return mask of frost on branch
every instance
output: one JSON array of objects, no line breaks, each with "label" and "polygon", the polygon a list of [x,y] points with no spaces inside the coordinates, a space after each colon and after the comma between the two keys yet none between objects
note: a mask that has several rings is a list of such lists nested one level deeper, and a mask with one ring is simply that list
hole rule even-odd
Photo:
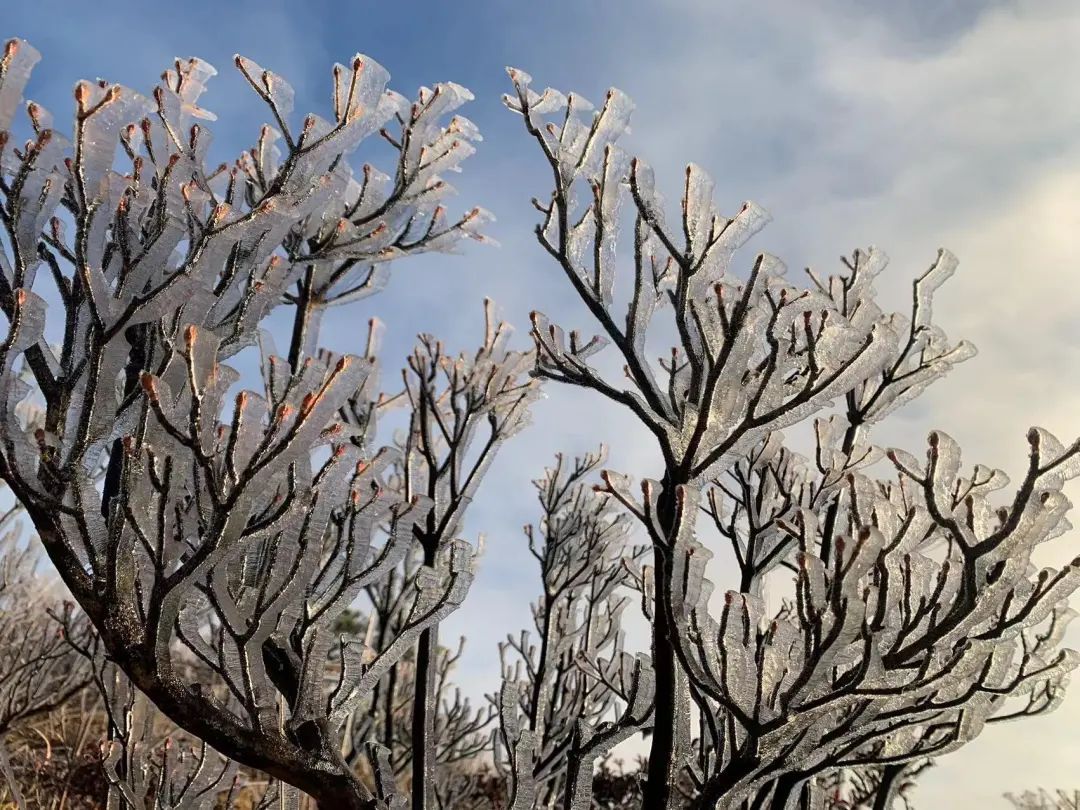
[{"label": "frost on branch", "polygon": [[[235,65],[267,107],[269,119],[250,149],[229,165],[207,166],[211,115],[201,100],[214,69],[197,59],[176,60],[147,97],[108,82],[80,82],[74,90],[74,129],[66,139],[39,105],[27,104],[30,138],[19,144],[10,124],[36,54],[25,42],[11,41],[0,64],[0,214],[5,232],[0,259],[0,304],[7,332],[0,344],[0,473],[24,506],[60,575],[97,629],[111,662],[176,724],[227,757],[291,783],[331,807],[367,807],[390,800],[380,779],[366,783],[341,757],[342,726],[385,674],[461,601],[472,578],[471,549],[456,534],[463,510],[497,446],[520,426],[536,386],[521,375],[532,360],[506,349],[506,329],[491,322],[480,353],[451,360],[421,347],[450,385],[430,398],[380,395],[373,339],[356,355],[332,354],[318,347],[319,312],[378,290],[390,260],[480,237],[481,210],[450,218],[442,202],[451,189],[442,178],[472,152],[477,129],[455,112],[471,95],[453,83],[422,89],[412,103],[386,89],[387,72],[363,55],[333,69],[331,115],[294,116],[294,92],[281,77],[239,56]],[[339,618],[364,591],[401,566],[423,536],[427,559],[408,583],[404,622],[384,648],[372,652],[360,638],[334,630]],[[379,412],[409,398],[416,409],[463,417],[445,444],[450,461],[429,477],[414,457],[422,443],[381,447],[375,434]],[[243,388],[227,359],[257,342],[259,321],[281,304],[295,310],[285,357],[264,340],[262,389]],[[348,159],[362,140],[377,133],[393,157],[387,173]],[[468,455],[475,422],[491,431],[482,462]]]},{"label": "frost on branch", "polygon": [[[581,122],[578,112],[589,109],[577,96],[531,90],[528,75],[511,69],[516,93],[506,103],[524,116],[528,128],[553,169],[556,187],[548,201],[533,201],[544,217],[536,232],[541,245],[555,259],[598,322],[602,333],[585,341],[576,331],[567,334],[538,312],[533,317],[539,371],[543,376],[593,388],[635,411],[693,480],[725,466],[767,431],[800,420],[884,366],[897,341],[896,331],[875,317],[873,305],[851,318],[824,289],[797,287],[786,281],[784,268],[774,256],[758,255],[745,279],[731,273],[732,254],[765,225],[769,216],[749,202],[731,219],[719,213],[712,200],[712,182],[697,165],[686,168],[678,236],[668,227],[650,168],[638,158],[628,160],[616,142],[627,126],[630,104],[619,91],[612,90],[590,123]],[[634,213],[632,297],[624,316],[613,312],[614,260],[619,206],[630,204]],[[655,365],[645,356],[646,335],[658,311],[668,306],[679,343]],[[607,343],[613,343],[623,360],[630,387],[605,379],[585,361]],[[543,114],[561,112],[560,123],[542,123]]]},{"label": "frost on branch", "polygon": [[542,595],[533,606],[536,638],[524,631],[501,645],[504,684],[496,699],[500,712],[500,753],[509,779],[509,807],[526,809],[535,806],[586,807],[590,802],[594,763],[622,741],[649,725],[653,698],[652,674],[647,657],[626,653],[620,616],[633,599],[625,590],[635,584],[635,562],[645,550],[628,546],[629,521],[608,497],[594,491],[587,480],[603,461],[603,451],[568,461],[561,455],[535,484],[542,513],[540,524],[525,526],[529,550],[541,567]]},{"label": "frost on branch", "polygon": [[[465,641],[462,637],[456,648],[438,647],[434,667],[434,766],[432,773],[437,807],[457,807],[471,792],[477,780],[476,760],[490,749],[490,734],[487,730],[496,717],[492,706],[476,706],[451,679],[464,651]],[[342,752],[349,764],[363,765],[367,742],[377,741],[387,772],[398,784],[409,778],[417,746],[413,741],[414,702],[417,674],[415,653],[411,651],[395,662],[362,705],[346,720]],[[348,619],[364,627],[363,635],[373,650],[381,650],[393,639],[405,620],[411,595],[409,585],[423,562],[422,550],[418,549],[406,559],[400,570],[366,589],[369,615],[357,614]]]},{"label": "frost on branch", "polygon": [[[1032,550],[1068,529],[1063,481],[1076,474],[1079,444],[1065,447],[1043,431],[1031,431],[1029,469],[1005,508],[996,507],[1007,480],[1002,472],[978,465],[962,474],[959,450],[948,436],[934,432],[925,465],[898,450],[887,453],[898,475],[881,477],[882,451],[871,444],[869,429],[975,351],[964,341],[952,345],[930,316],[934,293],[955,270],[956,260],[945,250],[913,284],[910,313],[888,314],[876,304],[873,283],[887,262],[877,248],[855,251],[831,277],[808,271],[805,284],[790,280],[778,260],[761,253],[742,271],[734,261],[736,252],[768,219],[752,202],[730,217],[718,212],[710,179],[693,163],[686,168],[677,219],[669,219],[647,164],[624,154],[617,142],[627,127],[630,103],[614,89],[596,111],[574,94],[533,90],[528,75],[510,69],[514,92],[506,97],[552,170],[553,192],[533,202],[541,215],[535,236],[586,305],[598,334],[589,338],[533,313],[538,376],[588,388],[630,409],[656,439],[658,475],[635,492],[623,476],[605,473],[605,490],[642,524],[655,552],[646,585],[656,696],[643,807],[800,807],[815,781],[841,769],[888,768],[946,752],[975,737],[986,722],[1039,713],[1056,706],[1076,655],[1059,647],[1071,611],[1066,600],[1080,582],[1077,563],[1037,572],[1031,564]],[[737,580],[718,595],[708,577],[713,551],[698,530],[704,516],[735,556]],[[815,415],[816,451],[805,459],[786,447],[779,430]],[[625,294],[616,289],[618,228],[623,206],[631,211]],[[617,380],[590,363],[604,349],[616,354],[625,375]],[[645,353],[655,340],[671,341],[672,348],[655,362]],[[523,757],[536,742],[520,732]]]},{"label": "frost on branch", "polygon": [[910,762],[901,762],[855,770],[840,771],[822,778],[813,787],[813,796],[820,799],[825,810],[853,810],[857,808],[894,807],[898,810],[915,810],[909,795],[915,786],[917,777],[934,764],[932,760],[914,760]]},{"label": "frost on branch", "polygon": [[1080,790],[1067,790],[1059,789],[1052,792],[1045,789],[1027,790],[1020,794],[1006,793],[1003,797],[1009,801],[1016,810],[1077,810],[1080,806]]},{"label": "frost on branch", "polygon": [[[108,787],[107,807],[122,810],[200,810],[207,807],[235,810],[254,806],[260,808],[298,808],[298,794],[294,788],[274,780],[250,779],[251,774],[240,772],[236,763],[222,756],[203,741],[190,738],[163,717],[150,702],[108,658],[105,650],[96,638],[79,639],[69,634],[70,649],[88,665],[104,716],[106,737],[101,743],[101,764]],[[198,664],[193,664],[188,675],[197,677]]]},{"label": "frost on branch", "polygon": [[[457,555],[456,540],[466,505],[473,499],[479,481],[490,465],[501,443],[527,425],[529,405],[538,397],[537,381],[526,377],[534,362],[532,354],[508,349],[510,330],[507,324],[495,321],[491,301],[485,302],[485,332],[481,346],[474,354],[449,355],[437,340],[423,334],[404,374],[405,393],[413,412],[404,449],[402,484],[406,496],[426,498],[431,504],[424,521],[413,530],[428,567],[441,557]],[[413,794],[422,796],[430,807],[435,801],[438,629],[434,622],[420,634],[417,650],[415,699],[413,707]]]},{"label": "frost on branch", "polygon": [[[899,480],[876,480],[850,473],[843,496],[829,492],[809,475],[793,493],[789,513],[776,520],[781,531],[789,533],[797,572],[793,605],[777,615],[750,588],[726,593],[719,620],[710,616],[704,568],[709,553],[688,531],[676,570],[675,607],[687,622],[686,665],[693,683],[711,698],[697,706],[711,715],[701,727],[715,730],[726,716],[739,720],[730,763],[711,753],[690,767],[694,782],[707,800],[779,790],[792,771],[803,779],[837,768],[899,762],[947,752],[975,736],[986,722],[1047,710],[1060,699],[1064,676],[1076,665],[1074,652],[1057,649],[1072,612],[1064,602],[1080,580],[1075,567],[1035,572],[1030,563],[1031,550],[1059,530],[1065,502],[1054,474],[1075,451],[1056,448],[1033,462],[1010,507],[995,514],[985,502],[996,487],[985,469],[972,478],[959,477],[957,450],[943,434],[934,434],[927,471],[904,465]],[[841,504],[834,534],[828,537],[814,516],[832,498]],[[730,750],[734,741],[713,735],[709,751]],[[756,751],[759,764],[739,763],[739,747]],[[734,770],[740,778],[711,793],[723,773]],[[770,486],[752,489],[750,502],[764,502]],[[945,452],[951,454],[951,473],[939,466]],[[823,548],[831,548],[830,563],[823,562]]]}]

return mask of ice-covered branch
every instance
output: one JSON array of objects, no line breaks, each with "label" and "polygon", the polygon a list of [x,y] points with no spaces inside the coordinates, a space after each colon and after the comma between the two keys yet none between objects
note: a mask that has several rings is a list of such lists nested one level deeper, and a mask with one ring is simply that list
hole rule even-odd
[{"label": "ice-covered branch", "polygon": [[[925,467],[899,451],[889,453],[900,479],[879,479],[872,470],[884,454],[868,442],[871,428],[975,351],[964,341],[952,345],[932,319],[933,294],[954,272],[957,260],[945,250],[914,280],[909,314],[888,314],[879,307],[873,285],[887,261],[877,248],[856,251],[826,278],[811,270],[805,285],[788,279],[779,260],[761,253],[740,273],[734,255],[768,220],[751,202],[727,218],[715,207],[712,182],[698,165],[687,166],[677,220],[669,221],[649,166],[616,145],[626,130],[632,104],[615,89],[595,111],[577,95],[532,90],[528,74],[510,70],[514,92],[505,97],[552,169],[554,188],[547,201],[533,201],[542,216],[535,234],[594,318],[599,335],[588,340],[533,313],[538,375],[587,388],[630,409],[657,440],[659,474],[635,492],[626,477],[605,471],[605,490],[642,524],[653,545],[653,564],[641,581],[650,619],[657,702],[644,804],[674,810],[687,796],[700,807],[787,807],[807,781],[844,766],[885,766],[943,753],[969,740],[989,721],[1052,709],[1074,657],[1059,646],[1077,566],[1037,572],[1030,565],[1031,550],[1067,529],[1062,481],[1075,474],[1077,445],[1066,448],[1041,430],[1032,432],[1030,469],[1005,509],[991,508],[988,500],[1007,483],[1003,473],[979,466],[963,478],[954,442],[935,431]],[[708,570],[713,553],[698,532],[702,512],[732,550],[739,577],[716,610]],[[784,446],[779,430],[816,415],[814,457],[805,459]],[[623,299],[616,296],[618,230],[624,204],[635,220]],[[618,381],[590,362],[610,344],[626,375]],[[672,349],[654,364],[644,353],[654,340],[669,341]],[[776,585],[790,598],[779,611],[765,598]],[[689,720],[692,705],[700,722],[694,740]]]},{"label": "ice-covered branch", "polygon": [[[414,599],[401,634],[371,661],[360,661],[357,640],[333,632],[338,618],[366,588],[399,567],[437,503],[391,482],[402,455],[396,447],[378,448],[373,431],[381,405],[372,340],[359,355],[334,355],[319,348],[319,314],[328,306],[356,300],[381,287],[390,260],[479,238],[484,211],[448,217],[443,200],[452,189],[441,177],[471,154],[479,133],[457,111],[471,94],[451,83],[421,89],[414,103],[387,89],[388,72],[364,55],[334,69],[332,114],[293,117],[294,92],[281,77],[239,56],[235,66],[265,104],[271,121],[234,164],[207,165],[211,114],[200,105],[213,68],[197,59],[176,60],[148,97],[105,81],[76,85],[73,132],[66,139],[40,105],[28,104],[30,139],[18,145],[13,119],[37,54],[26,42],[12,40],[0,63],[0,217],[5,233],[0,257],[0,307],[8,330],[0,345],[0,473],[22,503],[62,578],[97,629],[112,664],[179,726],[230,758],[292,783],[331,806],[373,807],[374,794],[340,756],[340,723],[386,670],[462,600],[471,577],[468,550],[448,528],[436,554],[408,586]],[[490,389],[474,382],[470,408],[488,415],[500,440],[525,410],[533,384],[517,390],[520,409],[486,402],[515,387],[518,364],[494,335],[470,368],[478,376],[491,370]],[[263,340],[263,390],[235,390],[240,377],[225,362],[257,340],[260,321],[281,304],[294,307],[294,324],[285,358]],[[349,156],[374,133],[389,145],[393,167],[388,175],[367,164],[354,173]],[[463,504],[472,496],[478,472],[456,493]],[[194,660],[203,674],[191,681],[180,674]],[[41,406],[41,418],[26,419],[29,405]]]},{"label": "ice-covered branch", "polygon": [[594,763],[618,743],[649,726],[653,709],[652,673],[647,657],[636,658],[624,650],[621,614],[632,599],[625,589],[633,584],[631,568],[644,549],[628,546],[629,523],[609,497],[590,486],[589,478],[603,462],[603,451],[569,461],[561,455],[535,484],[542,513],[540,524],[525,526],[529,549],[541,567],[542,597],[533,606],[535,640],[526,631],[501,645],[505,683],[497,699],[500,709],[500,738],[510,782],[510,807],[552,806],[578,807],[589,801]]}]

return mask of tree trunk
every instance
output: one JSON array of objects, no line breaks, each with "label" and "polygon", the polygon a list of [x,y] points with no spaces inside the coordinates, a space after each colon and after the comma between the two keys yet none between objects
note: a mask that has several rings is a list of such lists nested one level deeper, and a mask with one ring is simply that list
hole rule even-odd
[{"label": "tree trunk", "polygon": [[376,802],[359,777],[348,768],[339,752],[330,750],[303,752],[286,743],[263,737],[240,724],[230,715],[212,710],[202,697],[194,695],[179,681],[161,681],[134,661],[119,662],[134,682],[168,718],[193,735],[205,741],[220,753],[246,766],[260,770],[303,791],[314,799],[321,810],[375,810]]},{"label": "tree trunk", "polygon": [[903,773],[907,763],[893,764],[884,766],[882,772],[882,779],[874,799],[873,810],[889,810],[900,786],[900,778]]},{"label": "tree trunk", "polygon": [[[808,807],[808,803],[804,801],[807,784],[805,776],[795,773],[788,773],[777,780],[770,805],[770,810],[801,810]],[[792,797],[797,797],[798,801],[792,805]]]},{"label": "tree trunk", "polygon": [[309,342],[312,325],[312,319],[315,303],[312,296],[312,291],[314,268],[309,266],[305,272],[304,278],[299,284],[299,292],[291,335],[288,359],[294,373],[298,372],[304,351],[305,343]]},{"label": "tree trunk", "polygon": [[[416,669],[412,721],[412,756],[411,805],[414,810],[435,810],[434,781],[435,756],[436,674],[438,642],[438,623],[422,631],[419,638],[416,657]],[[432,544],[425,547],[425,565],[434,566],[437,548]]]},{"label": "tree trunk", "polygon": [[[655,590],[652,629],[652,653],[655,678],[655,723],[651,741],[647,777],[643,792],[643,807],[659,810],[680,810],[684,803],[677,789],[689,736],[689,691],[685,673],[678,664],[674,637],[675,629],[671,612],[671,580],[672,562],[666,549],[654,548]],[[674,538],[676,528],[675,483],[666,475],[658,505],[659,522],[668,538]]]}]

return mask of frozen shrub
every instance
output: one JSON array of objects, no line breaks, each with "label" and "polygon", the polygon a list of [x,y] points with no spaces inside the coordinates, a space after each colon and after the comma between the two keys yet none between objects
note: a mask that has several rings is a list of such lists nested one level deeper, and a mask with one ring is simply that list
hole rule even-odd
[{"label": "frozen shrub", "polygon": [[[0,307],[8,327],[0,349],[0,472],[26,510],[59,574],[96,628],[111,664],[175,724],[225,757],[298,787],[328,807],[373,807],[377,801],[405,802],[374,748],[375,783],[367,784],[341,754],[342,727],[398,659],[418,649],[414,714],[423,734],[434,723],[436,625],[463,600],[472,577],[471,547],[458,536],[463,511],[500,443],[523,425],[536,384],[524,377],[532,359],[507,347],[508,331],[489,312],[481,349],[454,357],[425,335],[410,364],[405,401],[414,410],[405,446],[376,444],[376,415],[400,399],[379,394],[374,330],[355,355],[335,355],[318,348],[320,314],[379,289],[391,260],[477,238],[487,215],[478,208],[452,220],[441,201],[451,189],[441,177],[473,152],[477,129],[455,111],[472,96],[452,82],[422,89],[412,103],[385,87],[389,74],[373,60],[359,55],[333,70],[331,117],[293,115],[293,91],[281,77],[239,56],[235,65],[267,105],[273,123],[260,129],[254,146],[231,165],[206,165],[211,114],[199,105],[213,68],[197,59],[177,60],[148,97],[106,82],[76,84],[73,131],[66,138],[39,105],[27,104],[30,137],[21,145],[10,129],[37,54],[26,42],[11,40],[0,62],[0,158],[5,236],[0,261]],[[425,555],[407,583],[404,619],[379,650],[334,629],[338,618],[365,589],[398,568],[417,543]],[[233,390],[239,375],[225,363],[257,340],[259,322],[280,305],[295,311],[286,357],[264,340],[262,390]],[[388,175],[367,164],[354,172],[348,157],[362,140],[376,133],[389,143],[394,165]],[[416,736],[413,789],[418,806],[430,806],[433,734]],[[41,406],[42,417],[32,425],[22,416],[29,402]],[[207,677],[192,682],[184,676],[195,661]]]},{"label": "frozen shrub", "polygon": [[[966,342],[951,344],[930,317],[933,293],[953,272],[957,261],[945,250],[914,283],[910,314],[886,314],[877,305],[872,284],[887,262],[879,249],[858,250],[828,279],[811,272],[805,285],[789,279],[778,259],[760,253],[742,275],[733,261],[738,249],[766,223],[766,213],[750,202],[729,218],[716,209],[712,181],[694,164],[686,169],[677,219],[669,221],[650,168],[618,147],[633,105],[615,89],[596,110],[578,95],[532,89],[529,75],[510,69],[514,92],[505,97],[551,169],[553,191],[534,203],[541,215],[535,236],[586,306],[599,333],[591,338],[562,328],[540,313],[532,314],[539,377],[581,386],[631,410],[655,439],[657,477],[635,490],[623,476],[605,473],[606,491],[636,518],[654,550],[645,579],[651,602],[653,708],[616,721],[652,733],[643,807],[801,807],[807,781],[840,768],[880,766],[942,754],[973,738],[987,722],[1054,707],[1076,656],[1058,645],[1073,613],[1066,601],[1080,582],[1080,558],[1058,570],[1033,568],[1032,551],[1068,528],[1063,483],[1080,469],[1080,443],[1064,446],[1043,430],[1030,430],[1028,471],[1002,507],[1005,473],[978,465],[964,473],[957,444],[942,432],[931,433],[925,461],[889,450],[894,475],[882,475],[874,463],[884,454],[869,442],[871,427],[974,352]],[[703,511],[733,549],[739,575],[719,600],[704,573],[712,552],[698,537]],[[779,430],[817,415],[814,456],[804,459],[785,447]],[[629,208],[629,294],[616,297],[618,226]],[[795,584],[786,605],[763,599],[764,581]],[[609,346],[624,374],[614,378],[589,361]],[[656,364],[646,355],[651,338],[673,346]]]}]

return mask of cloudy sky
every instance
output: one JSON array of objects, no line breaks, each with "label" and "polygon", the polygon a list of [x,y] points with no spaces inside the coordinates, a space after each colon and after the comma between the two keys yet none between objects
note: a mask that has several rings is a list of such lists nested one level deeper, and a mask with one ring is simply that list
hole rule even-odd
[{"label": "cloudy sky", "polygon": [[[629,147],[652,163],[674,197],[683,164],[693,160],[715,176],[721,208],[734,213],[746,198],[770,210],[775,222],[752,243],[794,266],[830,271],[841,254],[875,243],[894,259],[880,287],[885,302],[902,310],[907,285],[945,245],[959,256],[962,269],[937,300],[936,316],[952,337],[975,341],[981,353],[877,433],[877,441],[920,451],[928,428],[939,427],[959,439],[968,459],[1020,472],[1028,426],[1041,425],[1067,440],[1080,433],[1079,363],[1080,181],[1080,6],[1072,0],[904,0],[734,3],[721,0],[371,3],[358,0],[118,2],[68,3],[4,3],[2,35],[25,37],[44,54],[27,94],[57,113],[70,108],[74,80],[101,76],[146,91],[173,56],[198,55],[221,69],[205,105],[219,113],[215,146],[221,160],[250,145],[265,114],[230,66],[237,51],[286,76],[296,87],[299,108],[327,110],[330,66],[360,50],[389,67],[394,88],[408,95],[421,85],[450,79],[471,88],[478,98],[467,111],[486,138],[458,182],[461,208],[481,204],[499,217],[489,232],[503,247],[470,249],[464,256],[426,258],[399,269],[388,290],[371,303],[327,318],[327,343],[342,350],[358,345],[356,326],[376,312],[389,326],[386,363],[398,363],[416,331],[432,331],[464,349],[478,337],[481,298],[488,294],[523,332],[531,308],[558,315],[562,324],[587,326],[585,315],[533,241],[530,196],[548,193],[546,172],[515,118],[501,108],[505,64],[521,67],[546,84],[599,100],[611,84],[631,94],[637,105]],[[581,451],[605,440],[611,447],[611,467],[655,474],[652,448],[627,416],[578,393],[551,388],[532,429],[505,450],[471,516],[470,531],[487,535],[487,551],[471,597],[446,630],[470,635],[461,681],[475,695],[496,686],[496,642],[529,621],[524,597],[535,588],[519,525],[532,519],[529,483],[556,450]],[[1051,717],[996,727],[927,774],[914,797],[920,808],[1006,808],[1001,792],[1037,786],[1080,788],[1080,693]],[[1075,531],[1044,556],[1061,561],[1077,555],[1080,539]]]}]

